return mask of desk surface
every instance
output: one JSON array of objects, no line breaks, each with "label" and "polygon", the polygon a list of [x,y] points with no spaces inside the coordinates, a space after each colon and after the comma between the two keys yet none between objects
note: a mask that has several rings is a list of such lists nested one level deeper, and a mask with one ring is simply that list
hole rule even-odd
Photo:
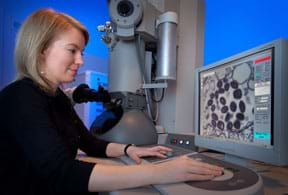
[{"label": "desk surface", "polygon": [[264,191],[265,195],[288,195],[288,166],[283,167],[267,165],[255,162],[255,166],[261,170],[264,170],[257,172],[262,176],[264,187]]}]

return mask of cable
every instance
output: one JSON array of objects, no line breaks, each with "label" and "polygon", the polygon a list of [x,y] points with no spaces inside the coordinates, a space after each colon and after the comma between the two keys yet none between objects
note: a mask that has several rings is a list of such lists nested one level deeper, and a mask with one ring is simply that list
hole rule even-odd
[{"label": "cable", "polygon": [[[143,83],[146,84],[147,78],[146,74],[145,73],[145,66],[143,62],[145,62],[144,57],[142,56],[140,51],[141,47],[141,35],[138,35],[137,37],[136,48],[138,56],[139,66],[140,64],[140,71],[141,69]],[[149,116],[153,121],[153,117],[151,109],[150,101],[149,99],[150,95],[148,90],[146,89],[144,89],[146,99],[147,107],[147,111]],[[145,52],[145,47],[144,50]]]}]

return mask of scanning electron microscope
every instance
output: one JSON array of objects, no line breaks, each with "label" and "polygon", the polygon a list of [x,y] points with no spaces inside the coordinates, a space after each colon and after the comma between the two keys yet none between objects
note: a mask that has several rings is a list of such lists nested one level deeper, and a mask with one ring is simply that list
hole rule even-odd
[{"label": "scanning electron microscope", "polygon": [[161,14],[155,7],[145,0],[112,0],[108,2],[110,16],[112,21],[98,27],[99,31],[105,32],[101,39],[106,43],[110,51],[109,57],[108,86],[112,99],[120,100],[124,113],[120,120],[113,128],[106,132],[101,134],[94,133],[98,137],[110,141],[121,143],[131,143],[139,145],[157,144],[157,132],[155,127],[155,123],[158,114],[157,103],[160,102],[168,85],[167,80],[176,80],[176,55],[177,13],[169,11]]}]

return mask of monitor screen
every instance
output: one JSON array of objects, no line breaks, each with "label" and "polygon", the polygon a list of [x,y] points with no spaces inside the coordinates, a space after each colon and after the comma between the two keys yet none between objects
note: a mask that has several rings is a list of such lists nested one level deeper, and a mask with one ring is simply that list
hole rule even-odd
[{"label": "monitor screen", "polygon": [[243,143],[269,146],[272,144],[271,137],[271,116],[272,97],[271,88],[272,83],[271,79],[272,75],[271,69],[272,63],[272,55],[273,49],[267,50],[214,68],[208,69],[200,73],[200,91],[199,95],[200,101],[200,135],[220,139],[226,139]]},{"label": "monitor screen", "polygon": [[[287,68],[283,68],[283,45],[288,43],[283,40],[273,42],[247,51],[207,66],[202,67],[196,71],[196,90],[195,135],[195,143],[199,146],[221,151],[229,154],[245,158],[258,160],[275,164],[285,161],[288,163],[287,154],[283,154],[288,150],[287,144],[281,143],[282,139],[278,137],[285,134],[283,125],[280,126],[276,124],[284,124],[282,120],[283,115],[279,118],[275,118],[274,112],[278,112],[279,107],[275,106],[275,91],[284,98],[286,93],[282,93],[281,89],[275,90],[275,83],[280,83],[280,87],[286,85],[284,82],[288,82],[288,79],[278,80],[281,78],[276,78],[275,74],[282,74]],[[271,161],[270,157],[278,157]]]}]

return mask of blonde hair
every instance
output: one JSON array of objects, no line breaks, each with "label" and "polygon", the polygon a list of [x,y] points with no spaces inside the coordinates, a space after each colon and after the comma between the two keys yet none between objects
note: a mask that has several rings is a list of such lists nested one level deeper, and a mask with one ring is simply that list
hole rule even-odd
[{"label": "blonde hair", "polygon": [[85,46],[88,42],[89,38],[89,34],[87,30],[84,25],[74,18],[66,14],[57,12],[52,9],[41,9],[36,11],[29,16],[24,22],[19,30],[17,36],[17,40],[14,53],[14,57],[17,73],[17,80],[22,78],[27,77],[31,79],[47,92],[51,92],[52,89],[47,80],[41,72],[41,54],[52,42],[55,36],[60,33],[69,29],[74,28],[78,29],[83,35],[85,40]]}]

